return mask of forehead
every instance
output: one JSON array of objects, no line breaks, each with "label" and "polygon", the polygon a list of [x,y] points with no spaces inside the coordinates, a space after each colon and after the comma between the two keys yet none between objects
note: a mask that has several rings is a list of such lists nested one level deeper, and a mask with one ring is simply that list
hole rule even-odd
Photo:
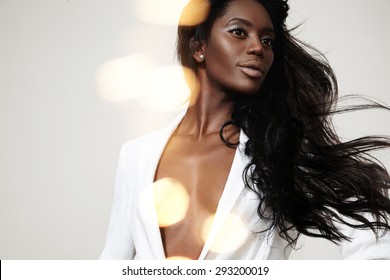
[{"label": "forehead", "polygon": [[258,27],[268,27],[272,28],[273,27],[271,19],[268,13],[262,4],[256,0],[232,0],[226,8],[224,14],[218,19],[221,23],[228,22],[232,19],[236,18],[240,18],[250,22],[253,26]]}]

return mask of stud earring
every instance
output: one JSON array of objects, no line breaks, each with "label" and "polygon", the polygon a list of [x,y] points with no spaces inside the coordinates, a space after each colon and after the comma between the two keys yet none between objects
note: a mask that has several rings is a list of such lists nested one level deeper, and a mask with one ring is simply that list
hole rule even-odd
[{"label": "stud earring", "polygon": [[202,61],[204,59],[204,55],[202,54],[201,53],[199,57]]}]

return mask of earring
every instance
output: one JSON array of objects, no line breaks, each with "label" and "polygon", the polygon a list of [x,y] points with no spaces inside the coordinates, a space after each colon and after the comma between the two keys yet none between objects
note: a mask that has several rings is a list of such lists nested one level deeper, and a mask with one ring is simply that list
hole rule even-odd
[{"label": "earring", "polygon": [[202,54],[201,53],[199,57],[202,61],[204,59],[204,55]]}]

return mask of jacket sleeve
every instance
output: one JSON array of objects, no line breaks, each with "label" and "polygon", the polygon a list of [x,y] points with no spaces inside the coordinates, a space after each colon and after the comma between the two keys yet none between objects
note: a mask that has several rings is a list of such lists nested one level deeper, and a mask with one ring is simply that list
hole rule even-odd
[{"label": "jacket sleeve", "polygon": [[[377,259],[390,259],[390,233],[388,230],[387,232],[381,231],[379,232],[378,239],[371,229],[357,229],[350,227],[346,225],[340,225],[341,229],[343,233],[347,236],[351,238],[351,241],[343,241],[340,245],[339,249],[343,259],[358,259],[362,260]],[[373,220],[371,215],[366,215],[366,219]],[[348,221],[352,223],[354,221]]]},{"label": "jacket sleeve", "polygon": [[105,246],[101,254],[99,259],[134,259],[135,253],[130,223],[130,216],[131,188],[130,189],[131,179],[131,174],[130,157],[131,155],[129,142],[122,146],[119,156],[115,181],[112,209],[108,229]]}]

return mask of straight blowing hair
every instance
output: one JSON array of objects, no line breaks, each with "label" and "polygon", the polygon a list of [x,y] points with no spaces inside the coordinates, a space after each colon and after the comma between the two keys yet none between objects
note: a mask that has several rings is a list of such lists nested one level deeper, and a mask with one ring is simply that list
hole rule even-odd
[{"label": "straight blowing hair", "polygon": [[[390,230],[390,200],[389,196],[390,178],[386,168],[377,160],[370,155],[370,151],[390,147],[390,137],[366,136],[346,142],[341,142],[334,129],[331,117],[335,114],[351,111],[375,108],[390,110],[387,106],[369,100],[363,105],[353,105],[337,109],[338,91],[336,77],[326,58],[317,50],[295,38],[285,24],[289,8],[287,0],[257,0],[265,7],[271,18],[275,30],[274,53],[274,61],[262,87],[256,95],[251,97],[234,94],[235,102],[230,121],[221,126],[221,131],[228,125],[233,124],[239,126],[248,137],[245,152],[251,160],[244,170],[243,179],[247,187],[254,191],[260,200],[257,209],[258,217],[271,221],[271,228],[277,228],[281,237],[287,240],[291,246],[295,244],[300,234],[325,238],[335,243],[351,239],[339,230],[338,223],[361,229],[371,229],[378,237]],[[196,14],[208,8],[208,16],[202,23],[195,25],[178,25],[177,55],[182,66],[190,68],[196,73],[197,65],[192,56],[196,43],[207,42],[213,22],[224,13],[231,0],[191,0],[184,9],[183,14]],[[229,147],[235,145],[220,137]]]}]

